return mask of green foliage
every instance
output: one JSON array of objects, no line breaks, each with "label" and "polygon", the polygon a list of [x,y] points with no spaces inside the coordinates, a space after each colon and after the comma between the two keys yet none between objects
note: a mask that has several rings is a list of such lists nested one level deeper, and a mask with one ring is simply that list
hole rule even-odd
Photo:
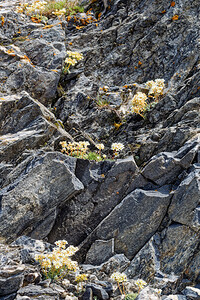
[{"label": "green foliage", "polygon": [[85,159],[97,161],[102,161],[103,159],[100,155],[95,152],[90,152],[84,156]]},{"label": "green foliage", "polygon": [[43,15],[47,16],[48,17],[52,16],[53,12],[56,11],[60,11],[63,9],[67,10],[66,11],[65,15],[68,16],[75,15],[75,14],[80,12],[84,12],[84,8],[82,6],[78,5],[78,1],[60,0],[62,1],[48,1],[48,2],[43,13]]},{"label": "green foliage", "polygon": [[71,16],[76,14],[80,12],[84,12],[84,7],[80,5],[78,0],[48,0],[45,2],[37,0],[30,3],[26,3],[22,4],[21,3],[19,7],[17,7],[17,12],[22,13],[24,13],[33,17],[33,16],[37,18],[39,20],[47,21],[50,17],[56,16],[60,17],[67,16]]},{"label": "green foliage", "polygon": [[110,102],[108,100],[104,99],[102,99],[102,98],[99,94],[97,97],[96,103],[98,107],[105,107],[109,106]]},{"label": "green foliage", "polygon": [[135,300],[138,295],[138,293],[129,293],[131,294],[127,294],[125,297],[125,300]]}]

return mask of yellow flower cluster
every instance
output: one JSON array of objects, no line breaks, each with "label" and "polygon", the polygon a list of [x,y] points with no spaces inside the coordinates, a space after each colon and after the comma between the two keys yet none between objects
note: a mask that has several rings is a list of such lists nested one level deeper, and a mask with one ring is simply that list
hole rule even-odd
[{"label": "yellow flower cluster", "polygon": [[146,94],[141,92],[137,92],[135,96],[133,98],[131,102],[132,105],[131,110],[134,113],[141,115],[143,117],[142,113],[145,111],[147,105],[146,100],[147,100],[147,96]]},{"label": "yellow flower cluster", "polygon": [[35,260],[38,261],[41,267],[43,273],[46,277],[47,278],[55,279],[56,278],[63,278],[71,271],[75,272],[78,268],[78,264],[76,261],[72,261],[70,257],[74,255],[78,248],[73,246],[69,246],[66,250],[65,247],[66,243],[67,245],[67,241],[63,240],[55,242],[57,246],[52,252],[44,254],[39,254],[35,256]]},{"label": "yellow flower cluster", "polygon": [[69,74],[69,68],[72,66],[76,65],[78,62],[79,61],[83,59],[83,55],[81,53],[77,52],[67,51],[67,53],[68,57],[65,60],[65,64],[67,65],[65,65],[63,70],[65,74],[67,71]]},{"label": "yellow flower cluster", "polygon": [[113,279],[118,283],[122,283],[127,281],[127,277],[125,273],[116,272],[112,274],[111,277]]},{"label": "yellow flower cluster", "polygon": [[60,10],[57,9],[53,12],[51,13],[57,16],[61,16],[66,14],[66,9],[64,8]]},{"label": "yellow flower cluster", "polygon": [[144,281],[145,280],[139,279],[138,280],[137,279],[135,283],[138,287],[140,291],[142,289],[148,284]]},{"label": "yellow flower cluster", "polygon": [[151,80],[151,81],[146,82],[146,86],[149,90],[149,95],[153,95],[156,99],[160,96],[163,95],[164,87],[165,89],[164,79],[156,79],[155,81]]},{"label": "yellow flower cluster", "polygon": [[87,281],[88,279],[88,275],[86,274],[80,274],[75,277],[75,281],[79,283],[80,282]]},{"label": "yellow flower cluster", "polygon": [[83,59],[83,55],[81,53],[74,51],[76,52],[71,51],[67,51],[67,55],[72,58],[77,60],[78,61]]},{"label": "yellow flower cluster", "polygon": [[61,152],[68,154],[66,155],[75,156],[79,156],[83,157],[86,153],[90,144],[89,142],[85,141],[75,142],[71,143],[71,142],[68,143],[65,141],[60,142],[60,143],[62,147]]}]

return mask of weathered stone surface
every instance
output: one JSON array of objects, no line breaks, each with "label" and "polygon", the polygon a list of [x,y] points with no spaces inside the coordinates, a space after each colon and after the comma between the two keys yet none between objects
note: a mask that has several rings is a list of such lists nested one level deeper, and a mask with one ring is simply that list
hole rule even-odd
[{"label": "weathered stone surface", "polygon": [[170,197],[168,188],[167,187],[157,191],[137,189],[124,198],[122,202],[116,206],[112,212],[103,220],[95,230],[96,237],[102,239],[109,239],[114,237],[115,245],[115,251],[119,253],[124,253],[128,258],[132,258],[138,251],[149,239],[155,232],[159,226],[167,210],[168,204],[169,206]]},{"label": "weathered stone surface", "polygon": [[160,297],[155,291],[155,290],[149,287],[145,287],[145,288],[141,290],[139,294],[136,298],[136,300],[159,300],[160,298]]},{"label": "weathered stone surface", "polygon": [[50,288],[43,288],[40,286],[33,285],[29,285],[27,286],[22,288],[18,290],[17,296],[16,298],[17,300],[21,298],[20,297],[24,296],[28,296],[31,299],[35,299],[37,298],[41,300],[47,300],[45,299],[54,300],[60,300],[59,293]]},{"label": "weathered stone surface", "polygon": [[22,285],[24,276],[22,275],[24,274],[16,274],[16,275],[8,277],[9,278],[4,278],[0,277],[0,295],[5,295],[10,294],[17,291]]},{"label": "weathered stone surface", "polygon": [[172,200],[169,210],[169,216],[174,222],[178,222],[186,225],[196,230],[200,230],[200,220],[199,216],[200,204],[200,167],[193,167],[191,171],[188,175],[181,183],[175,191]]},{"label": "weathered stone surface", "polygon": [[114,253],[114,239],[113,239],[106,241],[100,240],[96,240],[92,245],[87,253],[85,263],[88,264],[99,265],[101,264],[111,257]]},{"label": "weathered stone surface", "polygon": [[16,164],[16,162],[25,159],[29,154],[25,155],[26,152],[48,145],[52,151],[54,148],[53,141],[60,136],[71,138],[60,125],[53,114],[44,106],[39,102],[30,97],[28,93],[22,92],[21,94],[5,97],[0,99],[0,148],[2,171],[2,177],[6,177],[9,172]]},{"label": "weathered stone surface", "polygon": [[157,184],[161,185],[172,182],[176,180],[178,174],[180,174],[183,169],[187,169],[191,164],[195,157],[195,155],[198,151],[200,143],[200,139],[199,135],[189,141],[181,148],[176,153],[172,153],[164,152],[166,153],[161,153],[153,157],[148,163],[143,170],[142,173],[144,177],[153,181]]},{"label": "weathered stone surface", "polygon": [[89,288],[91,288],[93,293],[93,296],[97,296],[98,298],[98,299],[102,300],[106,300],[109,299],[109,296],[105,289],[101,286],[96,284],[87,284],[86,289]]},{"label": "weathered stone surface", "polygon": [[163,296],[162,299],[165,300],[188,300],[187,297],[186,297],[183,295],[168,295],[170,296],[165,297],[167,296]]},{"label": "weathered stone surface", "polygon": [[[1,238],[3,240],[13,240],[24,233],[28,234],[35,238],[42,238],[47,236],[51,229],[55,221],[57,213],[57,208],[62,206],[65,202],[83,189],[83,185],[78,179],[70,170],[66,164],[64,155],[57,153],[48,153],[31,161],[26,167],[25,171],[21,169],[21,175],[17,178],[8,186],[1,191],[1,205],[2,209],[0,218]],[[72,157],[71,160],[75,162]]]},{"label": "weathered stone surface", "polygon": [[4,18],[5,22],[0,30],[0,37],[3,36],[3,41],[10,44],[7,46],[1,46],[0,51],[0,59],[3,69],[0,73],[1,82],[0,89],[1,94],[13,93],[25,90],[29,92],[34,97],[38,98],[43,104],[48,105],[55,95],[61,72],[63,61],[66,55],[66,51],[64,42],[65,38],[64,31],[61,27],[61,24],[53,24],[50,29],[42,24],[36,24],[30,21],[27,17],[17,14],[10,10],[10,11],[3,13],[0,12]]},{"label": "weathered stone surface", "polygon": [[[185,272],[187,274],[187,269],[191,262],[198,248],[199,233],[195,232],[188,227],[184,225],[177,224],[173,224],[159,234],[154,235],[152,239],[144,246],[132,260],[130,265],[126,271],[127,275],[131,278],[137,277],[138,276],[143,278],[146,280],[152,280],[153,278],[160,287],[171,291],[176,289],[176,285],[180,282],[179,281],[178,277]],[[193,276],[198,273],[197,269],[198,265],[197,261],[194,265]],[[198,259],[200,254],[197,254]]]},{"label": "weathered stone surface", "polygon": [[45,251],[49,251],[51,247],[51,245],[40,240],[31,239],[30,237],[25,236],[21,236],[15,240],[11,245],[14,246],[19,246],[20,248],[19,253],[20,251],[20,256],[22,263],[29,263],[33,262],[34,258],[36,254],[41,253]]},{"label": "weathered stone surface", "polygon": [[183,292],[183,293],[187,298],[188,299],[192,299],[190,300],[200,299],[200,289],[195,287],[191,287],[189,286],[185,288]]},{"label": "weathered stone surface", "polygon": [[126,257],[124,254],[117,254],[112,257],[106,262],[101,265],[99,270],[104,272],[105,273],[109,276],[111,276],[111,274],[118,271],[118,272],[122,272],[127,268],[130,263],[130,262]]},{"label": "weathered stone surface", "polygon": [[[0,297],[1,300],[14,300],[16,297],[16,293],[12,293],[12,294]],[[30,300],[28,299],[23,299],[26,300]]]},{"label": "weathered stone surface", "polygon": [[90,162],[85,160],[77,160],[75,176],[83,183],[85,188],[84,192],[77,196],[67,203],[64,209],[60,211],[54,227],[49,235],[49,241],[53,242],[57,239],[66,239],[73,244],[78,244],[84,240],[87,236],[109,213],[122,199],[126,194],[126,192],[132,179],[137,173],[138,169],[133,158],[129,157],[130,158],[116,161],[105,161],[97,163],[93,161]]},{"label": "weathered stone surface", "polygon": [[92,289],[90,288],[86,288],[85,291],[82,296],[82,300],[93,300],[93,296]]}]

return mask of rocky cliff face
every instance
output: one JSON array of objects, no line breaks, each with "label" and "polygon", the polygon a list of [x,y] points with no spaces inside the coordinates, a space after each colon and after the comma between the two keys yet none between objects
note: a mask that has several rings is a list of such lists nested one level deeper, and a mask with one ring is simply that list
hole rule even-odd
[{"label": "rocky cliff face", "polygon": [[[164,1],[117,0],[111,2],[105,13],[98,21],[77,29],[76,21],[72,18],[68,21],[51,19],[47,25],[32,22],[30,18],[14,11],[14,4],[0,8],[0,17],[2,21],[0,28],[0,135],[0,188],[0,240],[3,245],[12,242],[24,234],[34,239],[45,239],[52,243],[59,239],[66,239],[69,243],[80,246],[78,257],[81,262],[98,266],[98,270],[105,271],[105,262],[116,254],[124,254],[126,264],[124,270],[129,278],[141,278],[162,288],[164,294],[181,291],[189,284],[200,284],[200,87],[199,40],[200,25],[199,18],[199,1],[178,0],[172,3]],[[137,91],[143,90],[145,81],[165,78],[166,88],[163,97],[146,115],[145,119],[131,113],[123,119],[118,110]],[[60,152],[60,141],[70,141],[87,139],[92,144],[104,142],[106,155],[110,155],[111,142],[121,142],[126,146],[119,159],[96,162],[68,156]],[[83,54],[84,59],[67,74],[61,73],[68,50],[75,50]],[[23,275],[17,275],[18,280],[13,289],[0,288],[0,295],[15,294],[23,281]],[[87,8],[92,7],[98,15],[100,7],[94,3]],[[59,299],[53,290],[48,299]],[[106,101],[106,106],[95,103]],[[23,268],[14,273],[23,274]],[[100,91],[104,85],[104,94]]]}]

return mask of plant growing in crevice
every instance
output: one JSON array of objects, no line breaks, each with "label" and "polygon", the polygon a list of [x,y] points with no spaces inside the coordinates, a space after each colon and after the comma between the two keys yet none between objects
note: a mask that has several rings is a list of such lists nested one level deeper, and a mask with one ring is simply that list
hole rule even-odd
[{"label": "plant growing in crevice", "polygon": [[80,53],[79,52],[67,51],[67,53],[68,57],[65,60],[65,64],[63,68],[63,72],[64,74],[69,73],[70,73],[70,67],[75,66],[78,62],[79,61],[83,59],[83,55]]},{"label": "plant growing in crevice", "polygon": [[[145,118],[145,114],[153,108],[159,100],[162,95],[163,95],[165,86],[164,81],[164,79],[156,79],[155,81],[151,80],[151,81],[146,82],[142,88],[142,90],[147,90],[145,91],[138,91],[133,97],[131,90],[129,90],[127,105],[121,105],[120,109],[119,107],[119,112],[123,115],[128,115],[126,114],[134,113],[139,115],[143,118]],[[135,86],[134,84],[131,86]]]},{"label": "plant growing in crevice", "polygon": [[35,259],[40,265],[42,273],[45,277],[46,278],[48,278],[52,280],[61,280],[67,276],[70,272],[75,272],[78,268],[78,264],[76,261],[72,261],[71,256],[72,256],[77,252],[78,248],[73,246],[68,246],[70,247],[66,248],[67,241],[63,240],[58,240],[60,241],[55,242],[56,246],[52,252],[41,254],[36,254]]}]

